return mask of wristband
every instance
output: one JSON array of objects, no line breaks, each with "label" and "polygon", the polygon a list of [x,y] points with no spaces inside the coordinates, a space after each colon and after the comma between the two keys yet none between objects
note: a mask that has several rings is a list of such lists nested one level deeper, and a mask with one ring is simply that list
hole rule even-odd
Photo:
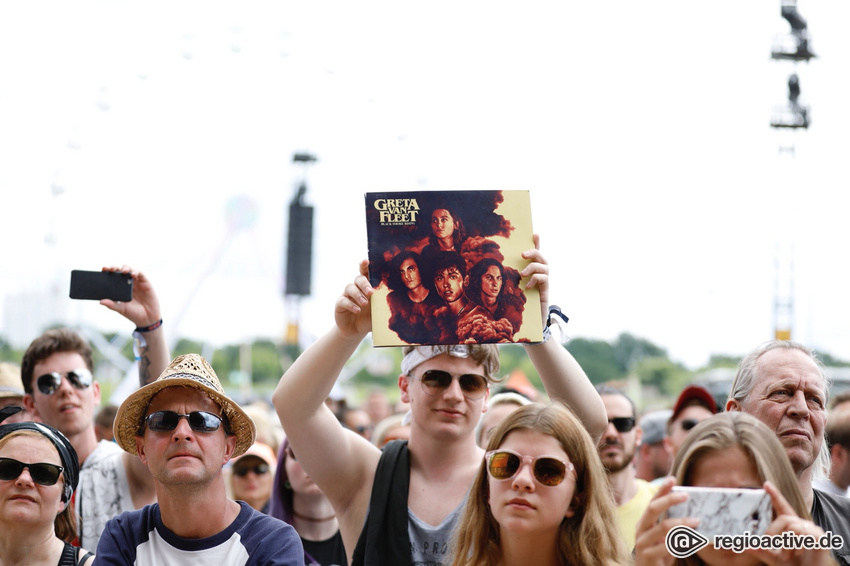
[{"label": "wristband", "polygon": [[163,322],[162,317],[160,320],[150,325],[143,327],[138,327],[132,332],[133,340],[133,350],[136,362],[140,361],[140,350],[147,347],[146,339],[145,339],[144,334],[152,331],[162,326]]},{"label": "wristband", "polygon": [[150,325],[142,327],[137,327],[134,332],[143,333],[150,332],[162,326],[163,322],[162,317],[158,321]]},{"label": "wristband", "polygon": [[543,330],[543,339],[542,343],[546,343],[552,336],[552,332],[551,327],[554,325],[559,330],[559,341],[564,344],[569,341],[569,337],[564,332],[563,326],[570,321],[568,317],[562,313],[559,307],[555,305],[551,305],[549,308],[545,323]]}]

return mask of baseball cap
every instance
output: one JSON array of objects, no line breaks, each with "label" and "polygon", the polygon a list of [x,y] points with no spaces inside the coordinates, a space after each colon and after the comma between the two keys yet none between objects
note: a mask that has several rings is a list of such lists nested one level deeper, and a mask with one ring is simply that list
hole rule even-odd
[{"label": "baseball cap", "polygon": [[646,412],[639,420],[639,425],[642,430],[642,444],[656,444],[662,441],[667,434],[666,429],[666,424],[674,412],[669,409],[663,409]]},{"label": "baseball cap", "polygon": [[670,422],[674,421],[679,414],[689,405],[698,404],[703,406],[714,414],[718,413],[718,408],[713,396],[707,388],[697,385],[688,385],[680,394],[677,400],[670,418]]}]

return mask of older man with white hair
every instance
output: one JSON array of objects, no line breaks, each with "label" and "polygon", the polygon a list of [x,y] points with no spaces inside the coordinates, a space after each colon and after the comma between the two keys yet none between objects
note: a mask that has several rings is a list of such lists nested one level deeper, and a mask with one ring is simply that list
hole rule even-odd
[{"label": "older man with white hair", "polygon": [[824,434],[827,415],[827,404],[829,385],[821,364],[813,352],[803,345],[788,341],[771,341],[755,349],[741,360],[726,405],[726,411],[741,411],[755,416],[774,431],[786,450],[805,500],[811,511],[813,521],[825,531],[840,535],[843,539],[843,547],[832,551],[839,564],[850,564],[850,499],[813,489],[813,480],[826,474],[829,460]]}]

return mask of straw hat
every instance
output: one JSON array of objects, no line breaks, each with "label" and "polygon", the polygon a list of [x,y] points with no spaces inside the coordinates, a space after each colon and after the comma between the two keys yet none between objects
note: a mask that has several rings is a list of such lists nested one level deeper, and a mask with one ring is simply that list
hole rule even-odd
[{"label": "straw hat", "polygon": [[165,388],[178,386],[195,388],[205,393],[220,406],[222,415],[227,419],[230,431],[236,436],[237,442],[232,458],[237,457],[245,452],[255,442],[256,430],[254,423],[239,406],[226,395],[213,369],[203,357],[197,354],[187,354],[175,358],[158,379],[134,392],[122,403],[117,412],[114,423],[114,437],[118,445],[129,453],[137,454],[135,439],[152,397]]},{"label": "straw hat", "polygon": [[23,397],[25,393],[21,379],[21,372],[19,367],[13,364],[5,362],[0,362],[0,397]]}]

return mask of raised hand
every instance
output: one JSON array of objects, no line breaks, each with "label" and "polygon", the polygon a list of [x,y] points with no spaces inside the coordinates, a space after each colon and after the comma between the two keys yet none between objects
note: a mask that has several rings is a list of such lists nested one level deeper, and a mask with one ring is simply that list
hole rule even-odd
[{"label": "raised hand", "polygon": [[665,541],[668,532],[675,526],[685,525],[695,529],[699,524],[699,518],[672,518],[662,519],[667,510],[674,505],[684,502],[688,497],[686,493],[672,491],[675,479],[669,478],[663,482],[653,498],[636,526],[636,542],[634,552],[635,559],[634,566],[671,566],[674,562],[674,558],[667,549]]},{"label": "raised hand", "polygon": [[337,300],[335,306],[335,322],[340,333],[347,337],[366,334],[372,330],[371,309],[370,300],[374,290],[369,282],[368,275],[369,260],[362,260],[360,264],[360,274],[350,283],[346,287],[343,293]]},{"label": "raised hand", "polygon": [[141,272],[134,270],[128,265],[120,266],[102,267],[102,271],[115,272],[130,274],[134,279],[132,300],[128,302],[118,302],[103,298],[99,303],[110,309],[117,312],[135,324],[136,327],[145,327],[158,322],[161,318],[161,311],[159,301],[151,281]]},{"label": "raised hand", "polygon": [[534,234],[533,239],[535,248],[522,253],[523,258],[532,261],[520,273],[521,277],[529,279],[526,285],[526,289],[537,287],[539,291],[542,314],[542,319],[545,323],[548,314],[549,300],[549,267],[546,260],[539,250],[539,234]]},{"label": "raised hand", "polygon": [[[771,497],[776,517],[771,523],[765,533],[767,535],[781,535],[786,532],[792,532],[798,535],[809,535],[815,539],[820,539],[825,532],[811,521],[798,516],[793,508],[778,489],[768,480],[763,487]],[[746,549],[745,553],[750,554],[769,566],[823,566],[834,563],[829,549],[784,549]]]}]

